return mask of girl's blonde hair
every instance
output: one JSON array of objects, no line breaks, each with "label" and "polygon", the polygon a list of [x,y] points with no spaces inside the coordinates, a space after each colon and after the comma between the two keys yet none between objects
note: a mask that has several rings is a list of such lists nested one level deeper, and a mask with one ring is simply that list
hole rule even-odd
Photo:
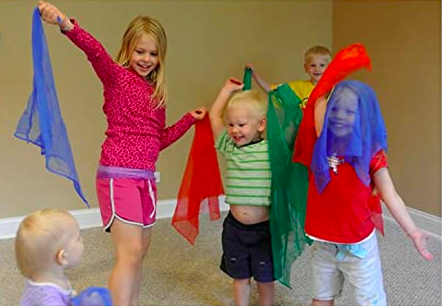
[{"label": "girl's blonde hair", "polygon": [[34,275],[44,270],[56,257],[57,252],[62,248],[64,243],[63,236],[69,223],[66,219],[75,219],[72,215],[65,210],[55,209],[44,209],[31,214],[21,221],[15,240],[15,254],[17,266],[20,271],[26,278],[30,278]]},{"label": "girl's blonde hair", "polygon": [[167,100],[167,92],[165,76],[165,59],[167,47],[167,37],[165,31],[162,26],[158,21],[147,16],[139,16],[132,20],[124,34],[121,46],[116,58],[116,61],[125,67],[129,66],[130,59],[140,38],[144,34],[152,35],[156,42],[159,62],[156,68],[147,77],[148,81],[152,83],[155,87],[153,98],[158,101],[157,107],[161,107],[165,105]]}]

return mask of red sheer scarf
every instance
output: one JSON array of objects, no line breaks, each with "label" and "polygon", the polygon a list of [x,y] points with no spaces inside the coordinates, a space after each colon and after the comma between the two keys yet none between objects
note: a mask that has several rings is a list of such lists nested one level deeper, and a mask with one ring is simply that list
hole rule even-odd
[{"label": "red sheer scarf", "polygon": [[209,216],[211,220],[215,220],[220,219],[219,196],[224,194],[220,173],[209,116],[207,116],[202,120],[197,122],[195,126],[195,133],[187,164],[178,194],[178,199],[176,209],[172,219],[172,226],[186,239],[193,245],[199,232],[199,214],[209,212]]},{"label": "red sheer scarf", "polygon": [[[382,214],[383,216],[382,207],[382,200],[380,195],[377,189],[374,185],[373,180],[371,184],[372,192],[371,196],[368,200],[368,207],[371,212],[371,219],[375,226],[384,237],[384,224]],[[374,158],[377,164],[372,164],[372,174],[374,173],[383,167],[387,167],[388,165],[387,157],[384,151],[379,151]]]}]

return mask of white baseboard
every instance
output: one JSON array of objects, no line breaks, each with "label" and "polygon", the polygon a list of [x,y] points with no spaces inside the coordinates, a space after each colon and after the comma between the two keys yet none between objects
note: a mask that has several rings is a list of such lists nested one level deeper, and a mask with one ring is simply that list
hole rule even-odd
[{"label": "white baseboard", "polygon": [[[427,232],[431,235],[441,239],[441,218],[417,210],[412,208],[407,208],[416,225]],[[101,227],[102,225],[100,213],[98,208],[94,208],[90,209],[83,209],[70,211],[78,221],[81,229],[97,227]],[[24,216],[19,217],[15,217],[0,219],[0,240],[3,239],[14,238],[19,225]],[[176,203],[176,199],[158,200],[157,213],[157,219],[170,218],[172,217],[175,210]],[[386,207],[383,208],[385,221],[395,222]],[[221,211],[225,211],[229,209],[229,207],[224,201],[224,197],[220,197],[220,207]]]},{"label": "white baseboard", "polygon": [[[102,227],[102,223],[99,208],[93,208],[91,209],[87,209],[71,210],[70,212],[77,220],[81,229],[84,229],[96,227]],[[0,219],[0,240],[3,239],[14,238],[20,223],[24,216],[15,217]],[[175,208],[177,202],[176,199],[167,199],[158,201],[157,210],[157,219],[170,218],[174,215]],[[228,205],[224,203],[224,197],[220,197],[220,208],[223,212],[229,209]]]}]

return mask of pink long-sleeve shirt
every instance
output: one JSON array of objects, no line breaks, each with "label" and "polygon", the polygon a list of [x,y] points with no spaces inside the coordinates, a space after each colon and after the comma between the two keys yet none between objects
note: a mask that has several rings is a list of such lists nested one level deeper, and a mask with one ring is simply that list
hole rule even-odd
[{"label": "pink long-sleeve shirt", "polygon": [[161,151],[177,140],[196,122],[189,112],[173,125],[165,128],[165,107],[156,108],[157,102],[152,96],[154,89],[153,85],[129,68],[123,67],[112,59],[103,46],[91,35],[79,26],[73,19],[74,29],[63,33],[86,54],[103,85],[104,93],[104,101],[103,110],[107,118],[108,127],[105,133],[107,137],[102,145],[100,164],[106,166],[111,166],[155,171],[155,164]]}]

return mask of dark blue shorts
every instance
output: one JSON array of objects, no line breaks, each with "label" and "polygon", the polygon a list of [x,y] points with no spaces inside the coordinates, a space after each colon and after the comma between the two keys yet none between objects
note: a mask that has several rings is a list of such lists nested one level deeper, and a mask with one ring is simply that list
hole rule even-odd
[{"label": "dark blue shorts", "polygon": [[226,274],[235,279],[244,279],[252,277],[258,282],[265,283],[271,282],[275,280],[273,276],[273,265],[270,234],[269,221],[248,225],[243,224],[236,220],[230,212],[223,222],[222,242],[223,254],[220,267]]}]

